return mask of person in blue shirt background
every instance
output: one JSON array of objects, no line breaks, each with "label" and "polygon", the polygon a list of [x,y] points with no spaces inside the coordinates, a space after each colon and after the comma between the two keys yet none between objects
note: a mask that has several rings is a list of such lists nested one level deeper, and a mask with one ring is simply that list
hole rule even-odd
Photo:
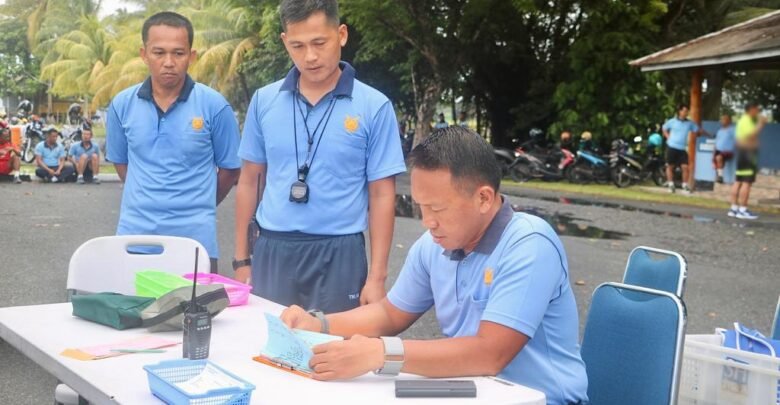
[{"label": "person in blue shirt background", "polygon": [[71,145],[69,153],[69,159],[75,167],[78,176],[77,183],[81,184],[85,184],[85,177],[95,184],[100,184],[99,173],[99,168],[100,149],[98,144],[92,142],[92,129],[85,126],[82,130],[82,141]]},{"label": "person in blue shirt background", "polygon": [[667,143],[666,159],[667,163],[666,171],[667,179],[667,186],[671,192],[675,192],[674,173],[674,167],[680,166],[682,173],[682,188],[685,193],[690,193],[689,180],[690,174],[688,168],[688,155],[687,150],[689,137],[693,134],[694,136],[698,135],[701,131],[698,125],[694,122],[688,119],[689,107],[684,104],[680,104],[677,110],[677,116],[668,120],[662,127],[663,133]]},{"label": "person in blue shirt background", "polygon": [[[581,404],[587,402],[587,378],[578,343],[578,312],[570,282],[566,254],[560,240],[548,223],[532,215],[514,212],[509,201],[499,195],[500,173],[490,145],[475,132],[459,127],[436,130],[409,154],[412,196],[420,206],[423,224],[428,230],[411,248],[397,281],[384,300],[349,311],[317,318],[296,305],[286,309],[280,317],[289,327],[343,336],[350,339],[316,346],[310,364],[316,380],[348,379],[375,370],[380,374],[412,373],[429,377],[451,377],[492,375],[545,392],[548,404]],[[446,338],[431,340],[401,340],[394,336],[404,331],[432,307]],[[391,363],[385,354],[392,354],[396,361]]]},{"label": "person in blue shirt background", "polygon": [[36,145],[35,150],[36,176],[42,179],[46,182],[54,182],[63,181],[73,173],[73,167],[65,160],[66,154],[64,148],[58,141],[59,131],[54,127],[50,127],[44,130],[45,139]]},{"label": "person in blue shirt background", "polygon": [[[236,197],[236,239],[234,265],[237,281],[246,282],[251,278],[254,294],[284,305],[295,304],[327,312],[337,312],[380,300],[386,295],[385,286],[388,259],[394,227],[395,175],[405,171],[397,120],[391,101],[380,92],[355,79],[355,69],[341,60],[341,48],[346,45],[348,34],[347,25],[340,24],[337,1],[284,0],[280,7],[282,29],[281,38],[294,65],[286,78],[256,90],[248,109],[239,154],[243,162]],[[259,236],[253,247],[248,244],[248,226],[254,217],[261,228]],[[369,267],[363,233],[368,227],[371,253]]]},{"label": "person in blue shirt background", "polygon": [[446,121],[444,113],[439,113],[438,116],[438,121],[434,124],[434,129],[441,129],[446,128],[450,125]]},{"label": "person in blue shirt background", "polygon": [[721,116],[720,122],[721,126],[717,131],[715,136],[716,138],[715,152],[713,158],[713,165],[715,166],[717,174],[717,183],[723,183],[723,168],[726,162],[732,159],[734,155],[734,150],[736,142],[735,137],[735,127],[732,123],[730,115],[726,114]]},{"label": "person in blue shirt background", "polygon": [[125,182],[117,231],[118,235],[157,235],[180,236],[195,239],[205,247],[211,259],[211,271],[216,273],[219,254],[216,235],[216,207],[227,195],[238,177],[240,164],[237,154],[239,139],[238,124],[231,107],[222,95],[207,86],[193,81],[187,73],[188,65],[195,60],[196,51],[192,49],[193,29],[189,19],[172,12],[161,12],[150,17],[143,25],[141,55],[151,75],[142,83],[123,90],[112,101],[107,114],[107,159],[115,165],[118,175]]}]

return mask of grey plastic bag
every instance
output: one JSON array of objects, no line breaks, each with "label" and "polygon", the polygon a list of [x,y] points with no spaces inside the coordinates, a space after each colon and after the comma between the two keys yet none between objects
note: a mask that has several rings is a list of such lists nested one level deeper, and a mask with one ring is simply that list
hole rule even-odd
[{"label": "grey plastic bag", "polygon": [[[167,293],[159,298],[141,312],[142,326],[147,328],[151,332],[161,332],[182,330],[182,324],[184,311],[190,305],[192,293],[192,287],[181,287]],[[207,308],[213,318],[215,316],[229,305],[228,296],[223,284],[213,284],[209,285],[196,285],[196,300],[199,305]]]}]

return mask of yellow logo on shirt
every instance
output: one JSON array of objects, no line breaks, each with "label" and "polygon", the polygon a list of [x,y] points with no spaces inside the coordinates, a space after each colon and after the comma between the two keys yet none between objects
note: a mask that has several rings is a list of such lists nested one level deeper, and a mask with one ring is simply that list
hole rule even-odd
[{"label": "yellow logo on shirt", "polygon": [[357,131],[359,127],[359,117],[354,117],[347,115],[347,116],[344,121],[344,129],[350,133],[353,133]]},{"label": "yellow logo on shirt", "polygon": [[201,117],[196,117],[192,119],[191,125],[194,130],[199,130],[203,128],[204,122],[203,118]]}]

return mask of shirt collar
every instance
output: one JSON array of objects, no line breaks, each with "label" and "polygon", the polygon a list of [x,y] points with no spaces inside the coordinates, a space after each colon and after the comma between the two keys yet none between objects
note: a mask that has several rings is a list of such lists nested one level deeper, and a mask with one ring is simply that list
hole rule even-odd
[{"label": "shirt collar", "polygon": [[[195,83],[188,74],[185,77],[185,81],[180,93],[177,98],[177,102],[186,102],[192,91],[194,89]],[[147,77],[137,92],[137,96],[142,99],[149,101],[153,101],[152,90],[152,86],[151,77]]]},{"label": "shirt collar", "polygon": [[[501,207],[493,219],[482,237],[473,251],[484,254],[491,254],[496,248],[506,227],[511,220],[514,214],[512,207],[507,198],[502,196],[503,201]],[[463,260],[466,256],[464,249],[457,249],[453,250],[446,250],[442,253],[452,260],[457,261]]]},{"label": "shirt collar", "polygon": [[[338,64],[342,72],[340,77],[333,92],[334,96],[339,97],[343,96],[351,98],[354,85],[354,81],[356,73],[353,67],[348,63],[343,61]],[[298,81],[300,77],[300,71],[294,66],[288,73],[279,91],[284,91],[297,92],[298,86]]]}]

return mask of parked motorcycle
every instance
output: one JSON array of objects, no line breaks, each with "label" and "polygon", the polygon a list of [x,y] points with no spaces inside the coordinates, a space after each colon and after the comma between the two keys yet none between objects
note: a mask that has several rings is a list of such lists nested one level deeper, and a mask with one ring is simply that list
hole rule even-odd
[{"label": "parked motorcycle", "polygon": [[494,156],[500,168],[502,178],[509,176],[509,168],[517,157],[515,151],[509,148],[501,147],[494,147]]},{"label": "parked motorcycle", "polygon": [[[610,154],[610,174],[613,182],[618,188],[628,187],[634,184],[648,180],[652,180],[656,185],[663,185],[665,181],[665,164],[662,158],[655,153],[650,153],[642,160],[639,156],[635,155],[630,152],[630,146],[624,141],[620,139],[612,142],[612,150]],[[641,141],[641,137],[636,137],[634,141]]]},{"label": "parked motorcycle", "polygon": [[22,155],[22,160],[27,163],[32,163],[35,158],[34,151],[35,153],[35,147],[44,139],[43,132],[43,122],[41,118],[36,115],[32,115],[28,123],[24,125],[23,130]]},{"label": "parked motorcycle", "polygon": [[586,184],[591,182],[606,183],[610,181],[610,167],[608,161],[593,151],[589,150],[581,150],[576,152],[576,158],[574,162],[566,171],[567,180],[572,183],[579,184]]},{"label": "parked motorcycle", "polygon": [[508,167],[510,176],[514,182],[524,182],[533,179],[540,179],[546,181],[559,181],[566,177],[566,170],[575,160],[574,154],[570,151],[566,149],[547,149],[536,146],[534,141],[529,141],[519,147],[515,150],[516,158]]}]

